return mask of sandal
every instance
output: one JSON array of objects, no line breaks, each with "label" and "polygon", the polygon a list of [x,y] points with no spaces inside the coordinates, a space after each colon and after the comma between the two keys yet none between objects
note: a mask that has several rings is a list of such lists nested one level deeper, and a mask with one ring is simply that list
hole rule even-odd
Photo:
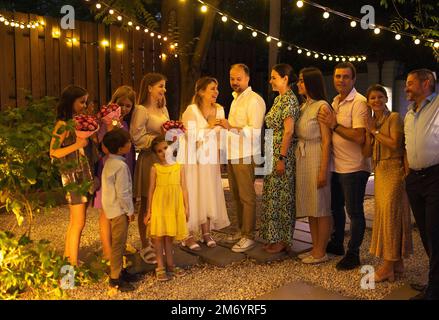
[{"label": "sandal", "polygon": [[155,269],[156,277],[157,280],[160,281],[169,281],[170,279],[171,278],[167,275],[166,270],[164,267],[160,267]]},{"label": "sandal", "polygon": [[190,236],[181,242],[181,245],[190,249],[191,250],[196,251],[200,251],[201,249],[200,245],[194,240],[192,236]]},{"label": "sandal", "polygon": [[210,233],[204,233],[203,236],[203,240],[202,238],[201,242],[206,243],[207,246],[211,248],[216,247],[216,245],[217,245],[215,241],[212,237]]},{"label": "sandal", "polygon": [[185,275],[186,274],[185,270],[181,268],[174,265],[168,267],[168,271],[170,275],[170,276],[174,277],[181,277]]},{"label": "sandal", "polygon": [[146,264],[155,264],[157,263],[155,250],[149,246],[148,247],[142,248],[139,252],[140,256],[142,259]]}]

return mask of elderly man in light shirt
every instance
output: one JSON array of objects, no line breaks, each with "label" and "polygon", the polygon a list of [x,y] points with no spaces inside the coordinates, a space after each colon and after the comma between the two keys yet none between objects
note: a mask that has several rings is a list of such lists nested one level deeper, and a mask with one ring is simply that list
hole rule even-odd
[{"label": "elderly man in light shirt", "polygon": [[244,252],[255,246],[254,235],[256,216],[256,195],[254,187],[255,175],[255,157],[260,157],[261,153],[261,146],[260,135],[263,125],[266,108],[265,102],[262,97],[253,91],[249,84],[249,68],[244,64],[236,64],[231,66],[230,73],[230,85],[234,91],[233,94],[234,99],[231,105],[228,120],[223,120],[221,125],[229,130],[229,135],[230,141],[227,152],[228,164],[228,174],[229,184],[234,197],[240,231],[236,234],[229,237],[227,240],[231,242],[239,241],[232,247],[232,251],[237,252]]},{"label": "elderly man in light shirt", "polygon": [[411,207],[419,230],[423,245],[429,258],[429,275],[426,290],[413,298],[420,299],[435,300],[439,299],[439,96],[435,93],[436,81],[433,72],[427,69],[420,69],[409,72],[406,82],[406,88],[407,100],[412,101],[404,121],[404,127],[408,172],[406,179],[406,187]]}]

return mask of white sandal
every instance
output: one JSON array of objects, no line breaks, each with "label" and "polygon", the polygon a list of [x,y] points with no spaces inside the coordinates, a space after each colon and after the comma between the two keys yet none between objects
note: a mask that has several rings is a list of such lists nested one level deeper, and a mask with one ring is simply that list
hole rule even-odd
[{"label": "white sandal", "polygon": [[[201,242],[206,243],[207,246],[211,248],[216,247],[216,242],[212,237],[210,233],[208,232],[209,233],[205,233],[202,235],[202,239]],[[209,239],[206,242],[205,238]]]},{"label": "white sandal", "polygon": [[[200,245],[194,240],[192,236],[190,236],[181,242],[181,245],[190,249],[191,250],[196,251],[200,251],[201,249]],[[193,243],[189,245],[187,244],[191,242],[190,240],[194,241],[193,242]]]},{"label": "white sandal", "polygon": [[148,264],[155,264],[157,263],[155,250],[150,246],[143,248],[139,251],[140,256],[145,263]]}]

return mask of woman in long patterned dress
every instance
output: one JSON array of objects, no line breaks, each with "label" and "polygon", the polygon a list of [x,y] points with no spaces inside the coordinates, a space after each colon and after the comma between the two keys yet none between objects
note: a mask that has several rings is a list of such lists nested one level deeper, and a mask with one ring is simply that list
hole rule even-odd
[{"label": "woman in long patterned dress", "polygon": [[272,68],[270,82],[274,91],[278,91],[279,95],[276,98],[272,107],[265,117],[266,127],[273,130],[273,150],[272,159],[273,171],[264,177],[263,192],[263,211],[261,217],[260,237],[268,242],[264,249],[270,253],[276,253],[289,248],[292,242],[295,220],[295,185],[294,181],[295,173],[295,161],[294,150],[295,144],[293,139],[295,122],[299,119],[300,113],[298,100],[292,90],[292,85],[297,79],[292,67],[287,64],[278,64]]},{"label": "woman in long patterned dress", "polygon": [[[192,104],[187,107],[182,116],[183,123],[188,130],[188,136],[181,141],[180,159],[184,160],[184,165],[187,187],[189,191],[189,213],[188,229],[190,233],[189,237],[184,240],[181,244],[192,250],[200,250],[200,246],[196,242],[193,234],[201,229],[202,235],[201,241],[209,247],[215,247],[216,243],[210,233],[210,229],[222,229],[230,224],[227,212],[221,177],[219,158],[218,130],[222,128],[222,120],[226,119],[223,107],[216,103],[218,92],[218,83],[216,79],[211,77],[202,77],[196,83],[195,93]],[[196,149],[191,152],[190,145],[196,139]]]},{"label": "woman in long patterned dress", "polygon": [[328,104],[323,76],[320,70],[316,68],[305,68],[300,71],[298,85],[299,93],[306,97],[306,102],[301,105],[301,115],[296,124],[296,134],[298,141],[295,153],[296,157],[296,218],[303,217],[308,217],[313,245],[313,250],[299,256],[304,263],[313,264],[327,261],[326,248],[331,233],[332,217],[331,211],[330,174],[329,168],[331,149],[331,140],[332,134],[329,128],[318,122],[317,117],[320,109],[330,113],[332,109]]},{"label": "woman in long patterned dress", "polygon": [[370,249],[370,253],[384,260],[383,265],[377,269],[374,275],[376,283],[387,280],[393,281],[396,273],[400,273],[404,271],[403,259],[408,257],[413,251],[411,229],[411,222],[409,205],[404,182],[405,171],[404,166],[403,122],[398,113],[389,111],[386,106],[388,100],[386,90],[380,85],[372,85],[367,92],[368,105],[373,110],[374,114],[368,129],[365,146],[363,152],[368,156],[372,156],[374,168],[375,200],[375,212]]},{"label": "woman in long patterned dress", "polygon": [[139,93],[137,97],[137,103],[134,108],[130,128],[130,133],[136,149],[139,153],[136,164],[134,174],[134,188],[133,196],[136,198],[141,198],[141,203],[138,220],[138,228],[142,247],[140,254],[144,261],[151,264],[155,264],[155,252],[147,238],[146,233],[147,233],[146,226],[143,222],[146,210],[151,168],[153,164],[158,162],[157,157],[151,149],[151,142],[158,136],[164,133],[162,126],[166,121],[170,120],[165,98],[166,88],[166,77],[158,73],[147,73],[143,78],[140,85]]}]

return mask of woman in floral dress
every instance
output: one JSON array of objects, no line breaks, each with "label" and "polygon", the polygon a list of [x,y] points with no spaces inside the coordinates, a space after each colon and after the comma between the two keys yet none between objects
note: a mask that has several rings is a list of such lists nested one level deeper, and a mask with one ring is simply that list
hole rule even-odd
[{"label": "woman in floral dress", "polygon": [[[263,191],[263,211],[261,217],[260,237],[268,242],[264,249],[270,253],[277,253],[287,249],[291,246],[293,235],[295,219],[295,187],[294,178],[295,174],[294,139],[293,140],[295,122],[297,121],[300,115],[299,103],[297,98],[293,92],[291,87],[297,78],[291,66],[287,64],[278,64],[272,69],[270,82],[274,91],[278,91],[279,95],[275,100],[273,105],[265,118],[267,129],[273,130],[273,153],[271,159],[273,169],[271,173],[264,178]],[[270,154],[265,156],[269,158]]]}]

